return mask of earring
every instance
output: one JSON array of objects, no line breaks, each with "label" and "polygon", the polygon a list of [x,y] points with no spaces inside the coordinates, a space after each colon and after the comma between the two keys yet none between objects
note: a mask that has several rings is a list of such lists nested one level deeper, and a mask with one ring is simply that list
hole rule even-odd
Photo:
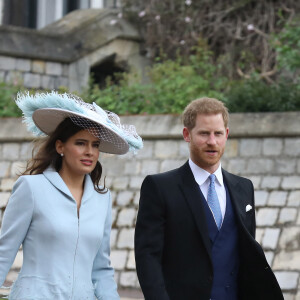
[{"label": "earring", "polygon": [[62,158],[64,155],[63,153],[60,154]]}]

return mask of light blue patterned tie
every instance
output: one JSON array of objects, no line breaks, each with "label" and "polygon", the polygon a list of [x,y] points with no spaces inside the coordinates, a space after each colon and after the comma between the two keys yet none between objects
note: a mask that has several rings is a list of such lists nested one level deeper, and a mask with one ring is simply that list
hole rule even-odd
[{"label": "light blue patterned tie", "polygon": [[216,175],[212,174],[208,177],[210,178],[210,182],[208,190],[207,201],[210,208],[213,214],[215,221],[217,225],[218,229],[220,229],[222,222],[222,215],[218,198],[215,187],[215,176]]}]

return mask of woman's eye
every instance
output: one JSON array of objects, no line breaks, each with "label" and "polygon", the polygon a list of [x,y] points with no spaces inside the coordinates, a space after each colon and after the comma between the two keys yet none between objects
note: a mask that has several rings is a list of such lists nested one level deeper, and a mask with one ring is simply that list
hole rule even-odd
[{"label": "woman's eye", "polygon": [[101,144],[94,144],[93,147],[99,149],[100,145]]},{"label": "woman's eye", "polygon": [[76,142],[76,145],[83,146],[84,144],[84,142]]}]

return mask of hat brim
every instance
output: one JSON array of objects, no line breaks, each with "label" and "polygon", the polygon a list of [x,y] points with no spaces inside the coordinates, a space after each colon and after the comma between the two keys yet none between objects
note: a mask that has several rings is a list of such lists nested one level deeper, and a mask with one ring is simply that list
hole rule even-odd
[{"label": "hat brim", "polygon": [[99,150],[102,152],[114,154],[124,154],[128,152],[129,146],[126,140],[117,133],[95,118],[91,117],[78,113],[63,109],[53,108],[42,108],[34,111],[32,118],[37,127],[44,133],[48,135],[52,134],[60,123],[65,119],[69,117],[78,117],[86,119],[93,122],[98,126],[101,127],[101,132],[102,130],[104,136],[108,134],[112,137],[110,142],[102,139],[101,139],[101,135],[97,137],[101,140]]}]

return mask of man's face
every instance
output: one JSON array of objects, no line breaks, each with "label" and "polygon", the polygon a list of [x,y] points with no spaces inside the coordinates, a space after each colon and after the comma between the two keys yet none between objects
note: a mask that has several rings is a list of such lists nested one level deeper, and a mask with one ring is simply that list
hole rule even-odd
[{"label": "man's face", "polygon": [[193,162],[200,167],[205,170],[211,173],[215,172],[219,165],[220,161],[225,149],[225,145],[228,137],[229,129],[225,127],[223,119],[222,114],[212,114],[210,115],[198,114],[195,124],[194,128],[190,130],[184,126],[183,132],[183,136],[186,142],[189,142],[190,150],[190,156]]}]

